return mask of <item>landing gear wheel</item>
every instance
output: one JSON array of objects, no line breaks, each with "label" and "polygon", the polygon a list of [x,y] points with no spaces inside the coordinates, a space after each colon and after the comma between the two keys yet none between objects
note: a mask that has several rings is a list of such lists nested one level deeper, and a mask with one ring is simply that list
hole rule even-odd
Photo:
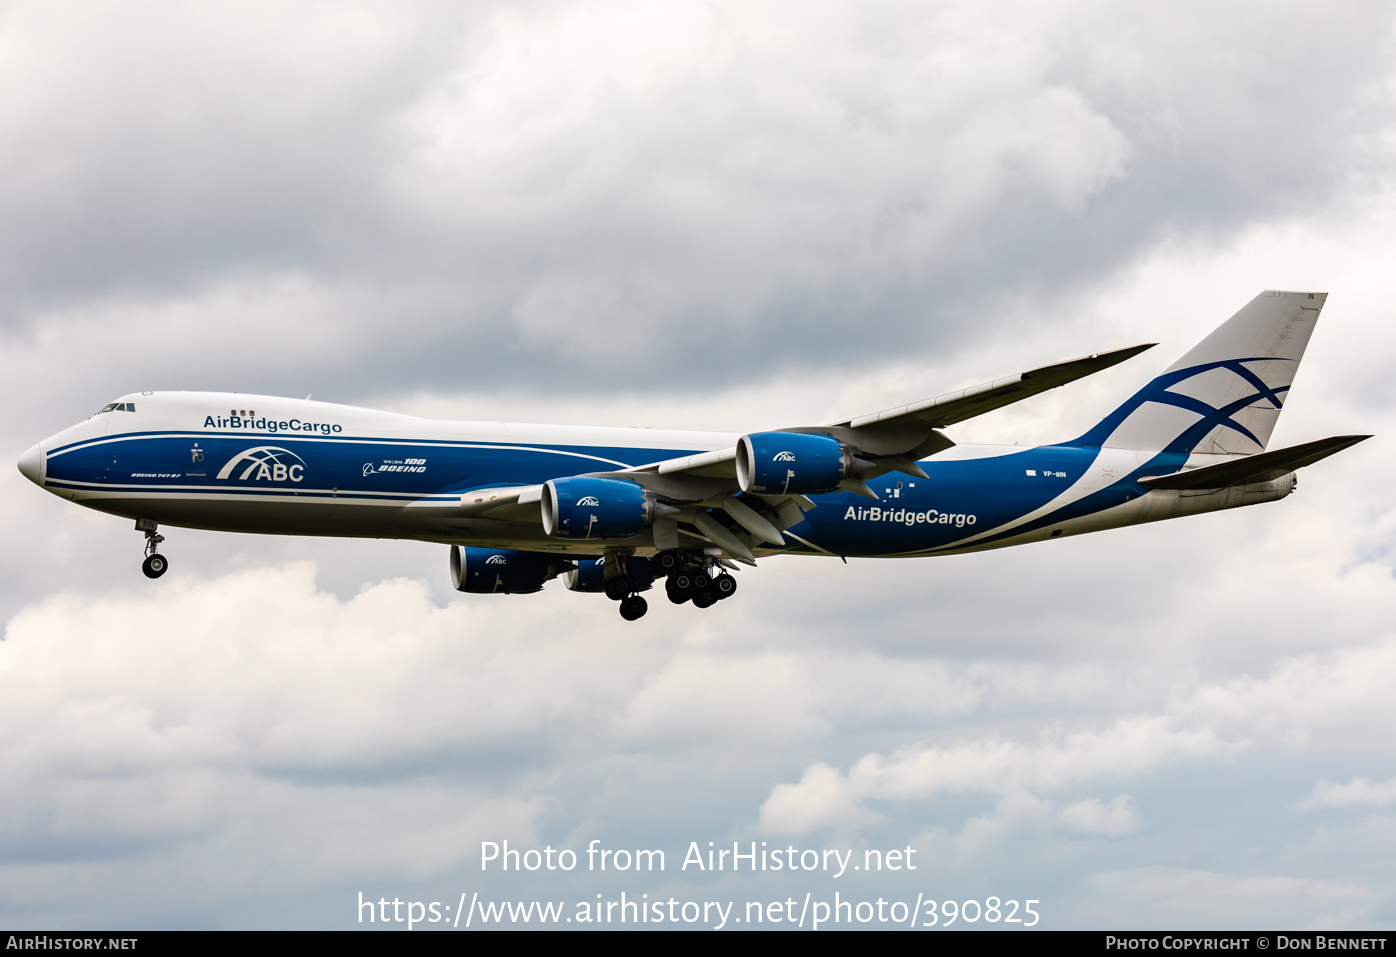
[{"label": "landing gear wheel", "polygon": [[620,615],[627,621],[634,621],[644,616],[649,608],[645,599],[637,595],[627,598],[620,603]]},{"label": "landing gear wheel", "polygon": [[681,604],[687,601],[692,597],[690,592],[679,588],[673,584],[674,579],[671,578],[666,585],[666,592],[670,601],[675,604]]},{"label": "landing gear wheel", "polygon": [[704,571],[699,571],[691,576],[692,586],[694,590],[700,591],[708,587],[711,581],[710,577]]},{"label": "landing gear wheel", "polygon": [[678,573],[669,577],[667,587],[671,590],[687,595],[693,590],[693,580],[691,576],[685,573]]},{"label": "landing gear wheel", "polygon": [[706,608],[716,603],[717,599],[709,596],[709,594],[706,590],[696,595],[692,599],[694,605],[699,608]]},{"label": "landing gear wheel", "polygon": [[680,564],[680,558],[675,552],[662,552],[657,556],[655,560],[659,568],[663,573],[667,574],[672,572],[678,568]]},{"label": "landing gear wheel", "polygon": [[710,587],[716,594],[719,600],[727,598],[734,594],[737,587],[737,583],[734,577],[726,574],[715,577]]},{"label": "landing gear wheel", "polygon": [[619,576],[605,581],[603,588],[607,597],[616,601],[622,601],[632,594],[635,589],[629,578],[623,576]]},{"label": "landing gear wheel", "polygon": [[168,565],[165,557],[158,554],[151,554],[143,561],[142,570],[146,577],[153,579],[159,578],[166,572]]},{"label": "landing gear wheel", "polygon": [[158,525],[155,521],[148,519],[136,519],[136,530],[144,532],[146,557],[141,568],[147,578],[156,579],[164,574],[168,566],[167,560],[157,552],[158,546],[165,541],[165,536],[158,534]]}]

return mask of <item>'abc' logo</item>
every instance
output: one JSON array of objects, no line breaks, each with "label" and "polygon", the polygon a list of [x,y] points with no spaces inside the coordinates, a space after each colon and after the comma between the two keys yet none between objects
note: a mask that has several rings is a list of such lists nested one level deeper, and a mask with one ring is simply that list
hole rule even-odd
[{"label": "'abc' logo", "polygon": [[601,503],[599,501],[595,496],[588,495],[583,497],[576,502],[576,506],[589,507],[599,507]]},{"label": "'abc' logo", "polygon": [[499,565],[505,565],[507,562],[504,556],[498,554],[494,554],[485,559],[484,564]]},{"label": "'abc' logo", "polygon": [[772,461],[775,462],[794,462],[798,460],[795,454],[789,451],[782,451],[773,456]]},{"label": "'abc' logo", "polygon": [[262,446],[247,450],[233,457],[218,473],[217,478],[222,479],[235,478],[239,480],[291,481],[302,482],[305,462],[293,452],[279,447]]}]

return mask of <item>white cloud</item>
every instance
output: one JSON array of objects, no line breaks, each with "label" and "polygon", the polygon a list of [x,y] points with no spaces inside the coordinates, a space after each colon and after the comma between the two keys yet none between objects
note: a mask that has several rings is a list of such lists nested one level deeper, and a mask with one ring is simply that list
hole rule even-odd
[{"label": "white cloud", "polygon": [[981,791],[999,795],[1053,791],[1085,782],[1120,779],[1179,761],[1221,757],[1234,752],[1240,745],[1223,741],[1210,731],[1181,728],[1162,717],[1132,716],[1100,731],[1046,731],[1036,743],[1010,741],[992,737],[953,747],[913,746],[886,757],[873,753],[857,760],[845,775],[823,766],[808,788],[813,792],[807,801],[801,793],[807,787],[803,778],[799,784],[778,786],[762,809],[762,824],[789,832],[791,826],[782,823],[790,807],[805,806],[820,809],[794,815],[806,832],[820,827],[848,825],[852,817],[864,813],[865,801],[922,801],[941,795]]},{"label": "white cloud", "polygon": [[1396,802],[1396,779],[1374,782],[1366,778],[1356,778],[1346,784],[1333,784],[1326,780],[1320,781],[1310,796],[1300,806],[1307,809],[1355,807],[1373,807]]},{"label": "white cloud", "polygon": [[[846,773],[821,763],[810,764],[800,782],[776,786],[762,807],[762,825],[774,833],[806,833],[820,828],[852,826],[889,802],[923,802],[936,797],[978,791],[1003,796],[1023,794],[1048,795],[1097,782],[1126,780],[1162,768],[1227,760],[1261,745],[1286,749],[1303,746],[1318,735],[1362,733],[1385,739],[1396,720],[1386,692],[1396,678],[1396,640],[1388,639],[1377,646],[1280,662],[1265,679],[1244,677],[1217,684],[1203,684],[1158,714],[1131,714],[1101,728],[1047,728],[1035,739],[1013,740],[994,735],[945,746],[923,744],[906,747],[888,756],[871,753],[853,762]],[[1079,829],[1122,834],[1134,827],[1132,798],[1118,798],[1107,807],[1092,799],[1063,809],[1062,821]],[[1323,803],[1361,800],[1356,784],[1348,791],[1320,789]],[[1376,792],[1364,783],[1363,795]]]},{"label": "white cloud", "polygon": [[696,742],[743,738],[755,742],[801,737],[828,730],[826,722],[816,713],[812,687],[798,660],[792,655],[747,655],[729,658],[708,654],[678,654],[633,697],[619,720],[619,733],[625,738],[655,743],[689,740]]},{"label": "white cloud", "polygon": [[1122,795],[1106,803],[1096,799],[1090,799],[1063,807],[1058,814],[1062,823],[1075,830],[1089,834],[1098,834],[1108,836],[1122,836],[1132,833],[1138,828],[1140,821],[1132,796]]},{"label": "white cloud", "polygon": [[854,799],[843,775],[836,768],[817,762],[806,767],[798,783],[777,785],[761,808],[760,825],[763,832],[775,835],[789,835],[804,834],[829,825],[855,826],[876,820],[878,816]]}]

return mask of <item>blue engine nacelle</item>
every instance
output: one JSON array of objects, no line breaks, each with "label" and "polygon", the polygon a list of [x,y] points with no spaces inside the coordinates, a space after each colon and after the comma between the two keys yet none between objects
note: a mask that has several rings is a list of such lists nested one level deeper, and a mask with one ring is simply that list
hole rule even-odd
[{"label": "blue engine nacelle", "polygon": [[[581,592],[603,592],[605,584],[605,558],[588,558],[576,559],[576,567],[567,573],[566,583],[569,590]],[[650,560],[644,557],[630,556],[625,563],[626,572],[637,592],[648,589],[654,582],[655,574]]]},{"label": "blue engine nacelle", "polygon": [[824,434],[784,432],[768,432],[745,435],[739,440],[736,453],[736,466],[739,484],[743,492],[762,494],[823,493],[835,490],[841,480],[851,475],[855,464],[854,458],[837,439]]},{"label": "blue engine nacelle", "polygon": [[481,594],[499,593],[506,594],[532,593],[540,590],[545,582],[571,565],[557,556],[516,550],[451,546],[450,564],[453,587],[458,591]]},{"label": "blue engine nacelle", "polygon": [[556,538],[577,539],[610,539],[632,537],[667,509],[642,487],[630,481],[600,478],[574,477],[550,480],[544,485],[541,503],[542,519],[545,533]]}]

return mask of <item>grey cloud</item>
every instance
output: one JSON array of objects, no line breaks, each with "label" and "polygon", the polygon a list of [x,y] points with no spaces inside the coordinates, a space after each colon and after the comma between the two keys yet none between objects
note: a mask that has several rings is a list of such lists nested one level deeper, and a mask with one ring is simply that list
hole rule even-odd
[{"label": "grey cloud", "polygon": [[[11,62],[9,88],[35,90],[0,121],[9,167],[0,196],[10,267],[4,284],[10,330],[80,329],[82,319],[173,303],[205,375],[233,377],[260,391],[287,385],[285,375],[213,344],[237,339],[237,326],[200,313],[218,289],[240,288],[246,325],[285,311],[321,346],[299,353],[309,388],[355,398],[366,381],[445,385],[526,382],[534,389],[592,391],[617,378],[631,385],[728,384],[779,369],[860,367],[893,350],[952,350],[1000,319],[1004,297],[1029,294],[1058,305],[1057,324],[1072,322],[1064,297],[1170,234],[1231,234],[1255,215],[1311,209],[1349,187],[1355,163],[1373,163],[1370,133],[1391,121],[1379,84],[1390,69],[1387,8],[1181,10],[1133,15],[1064,5],[1006,18],[955,6],[808,7],[798,30],[776,9],[607,5],[586,12],[554,6],[483,8],[468,17],[435,8],[240,8],[238,13],[152,7],[139,19],[97,8],[81,23],[38,7],[14,7],[5,22],[13,44],[29,53]],[[300,277],[309,295],[283,292],[285,276]]]}]

